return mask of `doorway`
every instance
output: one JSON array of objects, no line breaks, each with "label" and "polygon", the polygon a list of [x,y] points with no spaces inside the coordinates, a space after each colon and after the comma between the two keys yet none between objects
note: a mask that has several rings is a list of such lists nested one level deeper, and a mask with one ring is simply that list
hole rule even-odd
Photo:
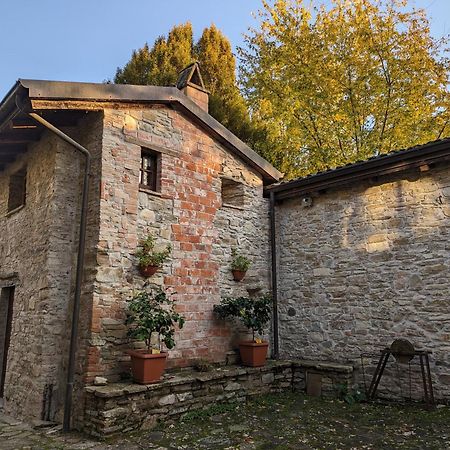
[{"label": "doorway", "polygon": [[0,292],[0,399],[3,398],[8,355],[8,351],[10,342],[12,323],[13,311],[14,291],[14,287],[3,287]]}]

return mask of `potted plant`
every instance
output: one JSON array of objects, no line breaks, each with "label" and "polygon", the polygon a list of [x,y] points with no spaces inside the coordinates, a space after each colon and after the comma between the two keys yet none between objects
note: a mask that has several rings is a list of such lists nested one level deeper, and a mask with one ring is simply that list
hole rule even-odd
[{"label": "potted plant", "polygon": [[[168,349],[172,349],[175,345],[174,338],[175,324],[181,329],[184,324],[184,318],[174,310],[174,303],[169,296],[164,290],[160,289],[154,294],[153,292],[141,291],[135,294],[128,305],[126,324],[130,327],[128,332],[128,336],[134,339],[145,341],[146,349],[142,351],[130,350],[133,377],[135,381],[141,384],[146,384],[158,381],[161,377],[165,368],[167,353],[160,350],[162,341]],[[153,349],[151,340],[152,333],[158,333],[158,347]]]},{"label": "potted plant", "polygon": [[239,343],[239,347],[242,363],[247,366],[255,367],[264,366],[266,359],[268,346],[268,342],[256,337],[254,333],[262,334],[271,317],[271,308],[272,298],[268,295],[256,298],[241,297],[233,298],[223,298],[220,304],[214,306],[215,313],[222,319],[233,318],[237,318],[242,322],[244,326],[251,330],[253,339],[250,341],[243,341]]},{"label": "potted plant", "polygon": [[231,268],[233,275],[234,281],[241,281],[244,277],[247,271],[251,264],[251,261],[247,257],[242,255],[238,253],[236,249],[232,249],[232,257]]},{"label": "potted plant", "polygon": [[168,244],[165,250],[159,251],[155,251],[155,239],[152,235],[148,235],[145,239],[140,242],[141,247],[136,254],[138,258],[139,264],[138,262],[140,273],[145,277],[149,277],[153,275],[160,268],[170,255],[172,245]]}]

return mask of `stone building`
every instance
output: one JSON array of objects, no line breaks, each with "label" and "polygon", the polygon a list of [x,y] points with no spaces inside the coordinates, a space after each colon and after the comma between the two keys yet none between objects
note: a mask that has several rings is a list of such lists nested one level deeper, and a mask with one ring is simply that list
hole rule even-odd
[{"label": "stone building", "polygon": [[[355,367],[355,376],[360,377],[360,353],[377,352],[398,336],[432,350],[432,372],[438,398],[450,399],[450,310],[448,305],[449,251],[449,168],[450,140],[444,140],[290,182],[278,183],[282,175],[208,114],[208,95],[195,64],[184,71],[177,87],[134,86],[19,80],[0,104],[0,348],[1,392],[7,412],[19,417],[61,421],[70,349],[70,333],[74,299],[85,160],[69,141],[37,120],[42,117],[91,153],[80,319],[75,366],[75,419],[82,419],[84,387],[99,375],[117,382],[129,372],[128,341],[124,324],[126,300],[146,282],[138,273],[135,254],[140,240],[151,233],[160,245],[172,244],[171,258],[150,282],[176,291],[177,308],[187,319],[168,360],[172,366],[189,366],[198,358],[223,363],[241,333],[214,319],[212,308],[224,295],[253,295],[274,289],[275,306],[272,349],[273,356],[345,363]],[[244,282],[234,283],[229,269],[231,250],[236,246],[254,262]]]},{"label": "stone building", "polygon": [[[393,153],[289,182],[276,184],[268,188],[276,200],[276,246],[279,317],[279,351],[282,358],[300,358],[333,361],[354,366],[357,381],[362,385],[364,368],[367,387],[381,351],[397,339],[407,339],[418,349],[430,349],[431,371],[436,398],[450,400],[450,257],[450,138],[410,149]],[[419,398],[423,396],[422,373],[417,357],[408,365],[396,364],[391,356],[379,393],[392,397]]]},{"label": "stone building", "polygon": [[[138,273],[135,254],[140,240],[150,233],[157,238],[158,245],[172,244],[171,258],[150,282],[176,291],[177,308],[186,318],[186,324],[176,337],[177,345],[170,353],[170,365],[187,366],[197,359],[224,361],[237,336],[213,317],[212,307],[224,295],[241,295],[269,291],[269,232],[268,201],[263,196],[263,186],[278,180],[281,174],[209,115],[207,111],[208,99],[196,66],[191,66],[177,87],[151,87],[19,80],[0,105],[0,286],[2,290],[0,323],[8,322],[9,328],[2,327],[1,348],[5,348],[5,336],[9,344],[7,362],[1,371],[6,411],[24,418],[60,419],[64,393],[75,275],[84,159],[73,147],[28,116],[27,111],[35,111],[89,150],[92,156],[90,175],[86,247],[81,303],[75,395],[97,375],[116,382],[130,369],[126,351],[130,346],[124,325],[126,300],[146,281]],[[232,248],[240,248],[254,263],[243,283],[234,282],[229,268]]]}]

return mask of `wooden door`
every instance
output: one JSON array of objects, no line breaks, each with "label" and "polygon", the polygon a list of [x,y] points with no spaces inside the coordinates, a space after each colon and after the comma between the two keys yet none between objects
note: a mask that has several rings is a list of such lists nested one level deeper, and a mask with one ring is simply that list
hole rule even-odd
[{"label": "wooden door", "polygon": [[9,347],[10,343],[12,323],[14,294],[14,287],[7,287],[2,289],[1,288],[0,297],[0,398],[3,398],[5,380]]}]

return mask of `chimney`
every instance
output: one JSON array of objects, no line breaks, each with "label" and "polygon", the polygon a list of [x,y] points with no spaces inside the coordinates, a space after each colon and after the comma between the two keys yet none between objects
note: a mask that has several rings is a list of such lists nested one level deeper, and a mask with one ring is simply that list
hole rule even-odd
[{"label": "chimney", "polygon": [[193,101],[202,109],[208,113],[209,91],[205,87],[200,71],[198,62],[194,62],[180,72],[176,86],[180,90]]}]

